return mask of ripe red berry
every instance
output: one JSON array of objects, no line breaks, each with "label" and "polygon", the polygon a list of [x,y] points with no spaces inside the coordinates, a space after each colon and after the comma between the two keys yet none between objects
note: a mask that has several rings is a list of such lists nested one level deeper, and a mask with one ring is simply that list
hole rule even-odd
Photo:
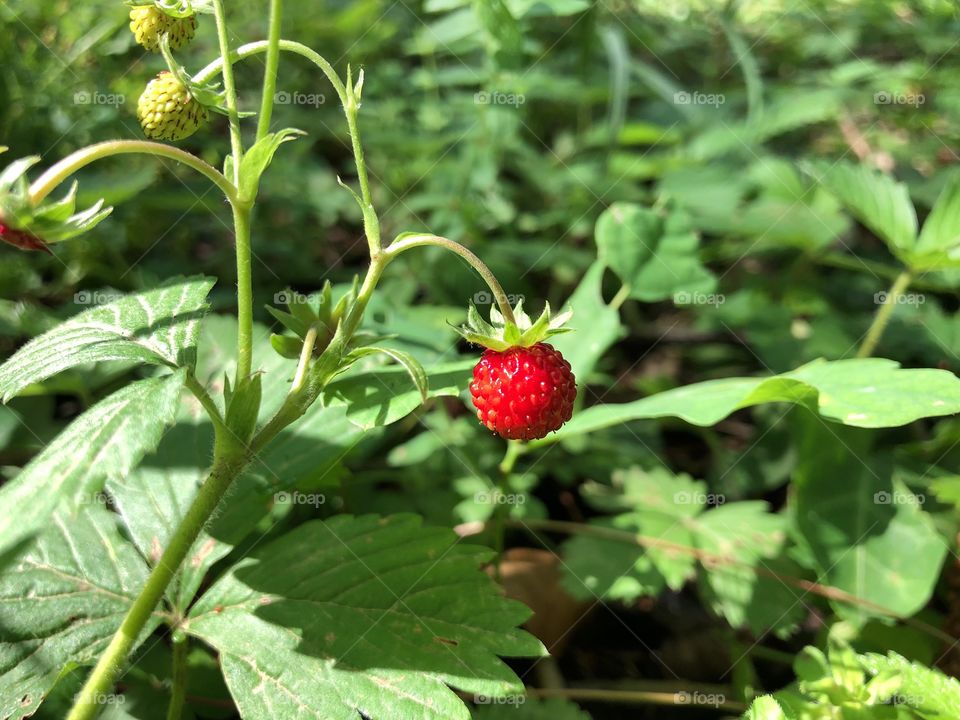
[{"label": "ripe red berry", "polygon": [[48,254],[52,254],[46,243],[40,238],[29,232],[11,227],[0,221],[0,240],[24,250],[39,250]]},{"label": "ripe red berry", "polygon": [[558,429],[571,418],[576,392],[576,384],[570,365],[555,348],[545,343],[538,343],[528,347],[515,346],[501,352],[487,348],[475,368],[470,389],[479,419],[484,425],[506,439],[529,440],[541,438]]}]

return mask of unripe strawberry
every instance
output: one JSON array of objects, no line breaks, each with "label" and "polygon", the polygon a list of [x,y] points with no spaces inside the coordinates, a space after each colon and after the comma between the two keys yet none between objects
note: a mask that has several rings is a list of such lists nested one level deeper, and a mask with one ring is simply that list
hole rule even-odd
[{"label": "unripe strawberry", "polygon": [[168,140],[179,140],[190,136],[208,119],[207,109],[195,99],[177,77],[168,71],[163,71],[148,84],[138,100],[137,115],[146,136],[153,139]]},{"label": "unripe strawberry", "polygon": [[154,5],[134,6],[130,11],[130,28],[139,44],[149,51],[156,52],[160,49],[160,40],[164,34],[168,35],[170,48],[176,50],[187,44],[194,36],[197,26],[196,16],[192,15],[181,18],[173,17]]},{"label": "unripe strawberry", "polygon": [[474,370],[470,389],[480,422],[504,438],[514,440],[532,440],[541,438],[558,429],[570,419],[577,392],[575,380],[570,365],[555,348],[544,342],[528,347],[513,347],[503,351],[486,349]]}]

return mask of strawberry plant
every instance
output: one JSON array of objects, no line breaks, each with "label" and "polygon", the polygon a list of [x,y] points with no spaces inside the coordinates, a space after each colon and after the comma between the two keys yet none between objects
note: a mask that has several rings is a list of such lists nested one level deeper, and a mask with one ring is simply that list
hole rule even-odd
[{"label": "strawberry plant", "polygon": [[[960,685],[950,675],[960,614],[956,573],[960,383],[953,371],[960,189],[957,177],[897,175],[855,135],[863,78],[911,75],[882,56],[835,69],[837,34],[814,12],[799,32],[806,9],[767,29],[787,61],[754,57],[765,38],[744,36],[756,7],[734,3],[691,24],[663,6],[609,7],[572,0],[449,0],[396,14],[376,0],[318,9],[295,0],[227,6],[223,0],[139,0],[74,8],[63,19],[42,4],[29,10],[64,31],[34,36],[98,58],[88,77],[137,87],[107,122],[81,89],[73,105],[90,107],[65,150],[21,157],[33,124],[13,122],[0,176],[0,348],[0,672],[0,718],[298,718],[583,720],[621,717],[938,718],[960,717]],[[924,39],[939,16],[851,8],[843,22],[895,35],[907,16]],[[817,66],[823,88],[774,75],[800,57]],[[164,226],[148,270],[111,245],[130,250]],[[700,69],[731,96],[676,84]],[[42,82],[11,108],[55,100]],[[912,167],[921,175],[939,145],[920,144]],[[833,151],[830,122],[863,162]],[[169,170],[183,188],[161,192],[157,169]],[[5,84],[24,81],[4,47]],[[883,136],[885,147],[918,129],[909,124]],[[59,120],[38,113],[32,122],[49,135]],[[643,59],[651,43],[671,67]],[[939,63],[953,41],[927,47]],[[123,69],[115,57],[133,51],[139,60]],[[806,152],[786,155],[786,136]]]}]

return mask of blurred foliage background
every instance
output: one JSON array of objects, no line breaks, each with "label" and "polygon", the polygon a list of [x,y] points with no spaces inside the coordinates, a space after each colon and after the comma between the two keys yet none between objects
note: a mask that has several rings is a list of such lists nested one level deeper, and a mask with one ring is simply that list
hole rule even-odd
[{"label": "blurred foliage background", "polygon": [[[875,298],[900,271],[883,243],[854,223],[806,171],[843,160],[876,166],[903,179],[923,215],[956,169],[960,136],[960,16],[955,3],[942,0],[885,1],[429,0],[286,1],[285,35],[314,47],[342,71],[348,63],[365,71],[361,129],[385,237],[422,229],[462,241],[486,260],[511,294],[559,305],[573,297],[586,378],[585,402],[626,400],[698,379],[790,370],[814,358],[852,357],[876,309]],[[81,307],[76,294],[145,289],[172,275],[204,273],[220,278],[212,298],[216,312],[232,312],[234,272],[228,209],[203,180],[167,164],[124,158],[82,172],[81,195],[116,205],[113,217],[81,239],[56,246],[52,257],[0,247],[0,356]],[[139,138],[135,98],[163,62],[132,43],[124,6],[114,0],[6,0],[0,4],[0,141],[16,156],[40,154],[46,165],[86,144],[116,137]],[[307,293],[329,280],[347,284],[366,262],[359,212],[335,179],[354,176],[342,114],[323,78],[298,58],[284,56],[274,126],[302,128],[308,136],[281,148],[263,184],[253,235],[257,319],[272,324],[263,307],[288,286]],[[777,412],[762,410],[706,430],[670,423],[610,429],[537,463],[536,478],[518,474],[517,489],[537,491],[521,512],[579,519],[591,513],[572,492],[581,483],[633,465],[664,463],[700,478],[730,498],[762,497],[781,505],[797,451]],[[414,510],[447,525],[482,516],[468,501],[476,490],[457,450],[467,449],[479,472],[495,467],[503,448],[473,425],[462,406],[438,404],[419,419],[376,432],[342,470],[364,480],[344,491],[349,508],[372,511]],[[393,265],[368,322],[416,341],[424,354],[442,357],[456,342],[446,323],[458,321],[481,284],[453,255],[428,251]],[[692,296],[653,277],[642,287],[623,288],[614,269],[596,263],[595,222],[617,200],[668,210],[697,239],[671,260]],[[878,354],[912,365],[960,370],[956,272],[937,272],[916,279],[922,300],[898,307]],[[0,466],[18,467],[84,407],[117,385],[117,369],[67,375],[55,393],[17,400],[0,420]],[[946,420],[935,435],[906,448],[900,472],[934,463],[940,475],[954,473],[960,424]],[[711,677],[703,646],[685,634],[701,622],[693,609],[684,622],[650,641],[693,677]],[[230,144],[222,117],[181,145],[219,166]],[[232,29],[239,43],[264,36],[266,23],[260,3],[231,3]],[[255,110],[262,64],[256,57],[238,65],[242,108]],[[196,71],[216,54],[213,22],[203,22],[185,64]],[[635,649],[607,648],[634,676],[655,676],[662,669]],[[591,677],[618,674],[587,646],[566,672]],[[592,631],[614,638],[620,629],[607,617]],[[949,538],[954,519],[936,519]],[[800,634],[807,641],[819,630],[815,622]],[[919,440],[897,430],[896,442]]]}]

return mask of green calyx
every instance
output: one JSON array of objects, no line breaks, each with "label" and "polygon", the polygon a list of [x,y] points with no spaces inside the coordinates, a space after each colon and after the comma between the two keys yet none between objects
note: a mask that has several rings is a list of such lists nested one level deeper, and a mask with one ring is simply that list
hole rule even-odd
[{"label": "green calyx", "polygon": [[[316,333],[312,354],[317,357],[327,348],[335,334],[341,320],[355,301],[359,288],[359,278],[355,278],[353,286],[338,299],[334,300],[332,285],[327,280],[320,292],[306,296],[289,289],[275,295],[275,301],[287,305],[288,312],[272,306],[266,306],[267,311],[287,330],[294,334],[271,334],[271,345],[278,354],[289,359],[299,359],[307,335],[313,329]],[[363,346],[385,338],[370,333],[358,332],[351,339],[350,348]]]},{"label": "green calyx", "polygon": [[77,183],[73,183],[67,193],[61,199],[46,201],[34,205],[31,199],[27,171],[41,160],[37,155],[15,160],[0,172],[0,223],[33,236],[42,244],[59,242],[70,239],[89,230],[109,215],[113,207],[104,207],[103,199],[85,210],[76,212]]},{"label": "green calyx", "polygon": [[513,310],[516,322],[508,322],[495,306],[491,307],[489,323],[483,320],[474,304],[470,303],[466,324],[457,328],[457,332],[468,342],[501,352],[514,347],[530,347],[551,337],[572,330],[563,326],[572,316],[572,311],[567,311],[553,317],[548,303],[535,322],[522,310],[522,298]]}]

